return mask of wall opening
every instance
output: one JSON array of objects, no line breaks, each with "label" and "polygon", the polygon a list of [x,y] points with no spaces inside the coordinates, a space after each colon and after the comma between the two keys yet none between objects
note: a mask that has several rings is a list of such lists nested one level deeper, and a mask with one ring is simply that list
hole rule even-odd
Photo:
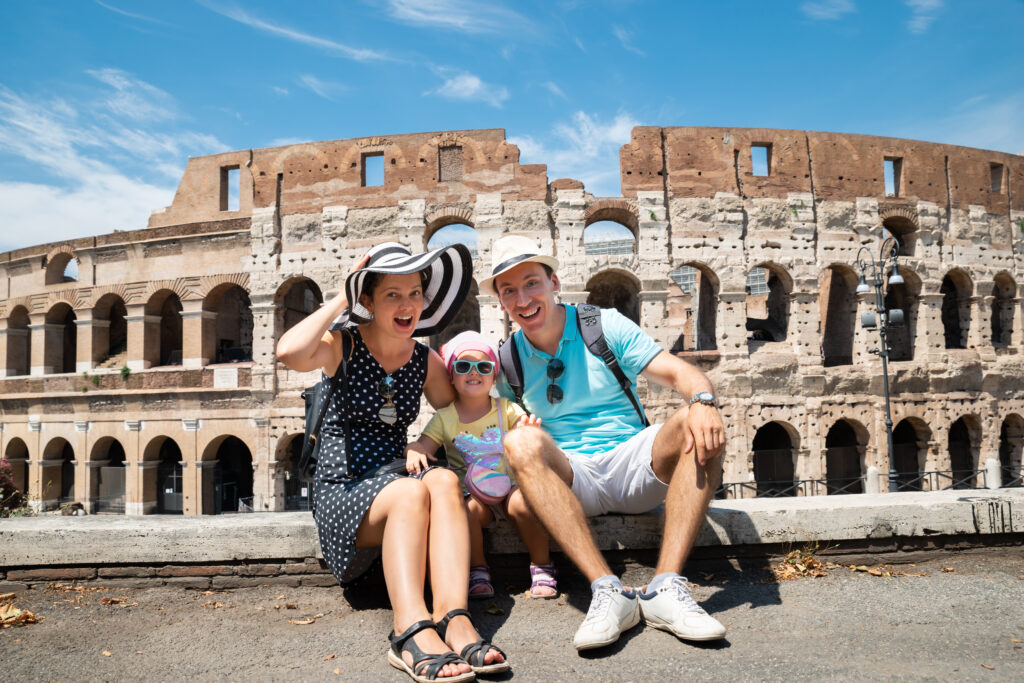
[{"label": "wall opening", "polygon": [[298,467],[304,441],[302,433],[292,436],[286,448],[287,458],[285,464],[285,510],[311,510],[312,480],[304,475]]},{"label": "wall opening", "polygon": [[151,324],[146,321],[144,329],[144,358],[152,366],[174,366],[182,364],[183,337],[182,324],[182,304],[178,295],[170,290],[160,290],[151,297],[145,307],[145,315],[159,318],[159,322]]},{"label": "wall opening", "polygon": [[771,169],[771,149],[772,147],[770,143],[756,143],[751,145],[751,155],[752,175],[757,176],[769,176]]},{"label": "wall opening", "polygon": [[432,231],[428,229],[427,233],[429,237],[426,244],[427,250],[432,250],[455,244],[462,244],[466,246],[475,260],[478,255],[478,234],[474,227],[464,223],[449,223]]},{"label": "wall opening", "polygon": [[854,427],[846,420],[838,420],[826,434],[826,486],[828,495],[863,493],[862,466],[865,445],[861,442]]},{"label": "wall opening", "polygon": [[23,306],[16,306],[12,311],[8,319],[7,332],[7,356],[5,360],[6,376],[12,376],[30,375],[31,367],[31,342],[30,319],[27,309]]},{"label": "wall opening", "polygon": [[463,148],[460,146],[444,146],[438,148],[438,181],[442,182],[461,181],[463,176]]},{"label": "wall opening", "polygon": [[788,431],[779,422],[769,422],[757,430],[753,440],[753,456],[754,472],[758,497],[796,496],[796,488],[794,484],[794,445]]},{"label": "wall opening", "polygon": [[668,318],[665,325],[670,329],[682,330],[670,349],[671,353],[711,350],[717,350],[716,328],[717,324],[718,279],[710,269],[700,264],[687,264],[678,267],[669,273],[669,295],[667,301]]},{"label": "wall opening", "polygon": [[52,307],[46,315],[44,354],[44,366],[50,369],[51,373],[76,373],[77,351],[77,336],[76,315],[69,304],[62,302]]},{"label": "wall opening", "polygon": [[217,462],[214,479],[214,488],[215,514],[238,512],[251,512],[253,508],[253,466],[251,452],[246,444],[236,437],[230,436],[223,441],[216,453]]},{"label": "wall opening", "polygon": [[286,332],[318,309],[323,304],[323,295],[317,284],[311,280],[304,278],[293,281],[282,288],[284,292],[279,292],[277,298],[280,314],[280,333]]},{"label": "wall opening", "polygon": [[857,307],[856,289],[857,277],[852,269],[844,266],[831,266],[823,274],[820,280],[820,292],[819,301],[822,339],[821,350],[824,367],[830,367],[853,364],[853,343],[856,329]]},{"label": "wall opening", "polygon": [[156,510],[158,514],[183,514],[183,479],[182,456],[181,450],[173,439],[165,437],[159,447],[156,487]]},{"label": "wall opening", "polygon": [[58,253],[51,259],[44,263],[46,271],[45,278],[45,284],[50,285],[78,281],[79,272],[77,259],[72,253]]},{"label": "wall opening", "polygon": [[17,437],[13,437],[8,443],[4,452],[3,459],[6,460],[11,469],[13,487],[23,494],[27,494],[29,479],[28,475],[29,459],[29,454],[27,446],[23,440]]},{"label": "wall opening", "polygon": [[1001,472],[1002,487],[1022,487],[1022,451],[1024,451],[1024,417],[1012,413],[1003,420],[1000,431],[999,446],[999,457]]},{"label": "wall opening", "polygon": [[[42,497],[44,501],[52,501],[55,497],[57,506],[75,501],[75,455],[73,447],[67,440],[58,437],[51,440],[44,449],[43,456]],[[53,504],[47,506],[52,509]]]},{"label": "wall opening", "polygon": [[766,266],[762,265],[751,269],[748,273],[746,283],[746,328],[749,333],[748,342],[775,342],[786,341],[790,311],[790,295],[792,283],[787,273],[776,266]]},{"label": "wall opening", "polygon": [[115,438],[101,439],[94,447],[92,460],[100,466],[93,467],[91,487],[91,496],[95,514],[125,514],[126,458],[124,448]]},{"label": "wall opening", "polygon": [[943,296],[941,314],[945,340],[945,349],[966,349],[971,318],[971,298],[973,287],[969,277],[962,270],[954,269],[943,278],[941,285],[940,292]]},{"label": "wall opening", "polygon": [[600,220],[589,224],[584,228],[583,239],[585,254],[589,256],[614,255],[631,255],[636,253],[636,238],[634,232],[627,226],[617,221],[607,220]]},{"label": "wall opening", "polygon": [[118,296],[114,294],[107,294],[98,301],[93,312],[93,361],[99,367],[122,367],[125,363],[127,348],[127,324],[126,320],[127,312],[124,301]]},{"label": "wall opening", "polygon": [[617,310],[623,315],[639,325],[640,319],[639,300],[640,284],[632,274],[619,270],[604,270],[591,277],[584,287],[588,293],[587,303],[596,305],[602,308],[613,308]]},{"label": "wall opening", "polygon": [[361,160],[361,183],[363,187],[383,186],[385,183],[385,169],[384,156],[383,152],[376,152],[372,153],[363,153]]},{"label": "wall opening", "polygon": [[922,491],[921,474],[921,465],[925,460],[930,434],[923,424],[916,426],[908,419],[904,419],[897,424],[893,431],[893,447],[894,464],[897,474],[897,491]]},{"label": "wall opening", "polygon": [[971,429],[966,418],[960,417],[950,427],[948,433],[948,451],[952,480],[952,488],[959,489],[973,489],[976,472],[977,451],[980,444],[980,436],[975,429]]},{"label": "wall opening", "polygon": [[889,197],[899,197],[901,192],[902,158],[894,157],[885,157],[883,171],[885,187],[885,195]]},{"label": "wall opening", "polygon": [[220,211],[238,211],[240,208],[240,167],[237,165],[231,166],[221,167],[220,172],[220,195],[219,199]]},{"label": "wall opening", "polygon": [[887,310],[901,309],[904,314],[904,324],[897,326],[888,326],[887,337],[890,348],[889,361],[911,361],[914,357],[916,341],[916,333],[919,299],[921,284],[919,278],[910,270],[900,266],[899,273],[905,279],[903,284],[889,285],[887,276],[884,277],[886,293],[884,301]]},{"label": "wall opening", "polygon": [[1015,311],[1014,301],[1017,288],[1016,284],[1010,276],[1005,273],[1000,273],[994,279],[994,284],[992,292],[991,329],[991,339],[993,346],[997,349],[1006,349],[1013,345],[1013,334]]},{"label": "wall opening", "polygon": [[212,321],[213,363],[223,363],[246,362],[252,360],[253,335],[254,320],[249,295],[243,288],[237,285],[229,285],[216,288],[209,294],[204,302],[204,310],[215,312],[215,317]]},{"label": "wall opening", "polygon": [[1002,164],[994,163],[990,163],[990,185],[992,193],[1002,194],[1004,193],[1003,189],[1004,167]]},{"label": "wall opening", "polygon": [[895,240],[898,246],[900,256],[911,257],[915,255],[916,247],[918,239],[918,229],[916,224],[911,220],[902,216],[892,216],[883,220],[882,224],[885,232]]}]

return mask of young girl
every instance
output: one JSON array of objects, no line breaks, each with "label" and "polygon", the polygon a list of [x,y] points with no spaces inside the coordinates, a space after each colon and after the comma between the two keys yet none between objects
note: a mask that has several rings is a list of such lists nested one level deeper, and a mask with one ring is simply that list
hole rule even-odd
[{"label": "young girl", "polygon": [[426,468],[438,446],[444,445],[450,466],[463,483],[470,523],[471,559],[469,597],[479,599],[494,597],[494,590],[483,550],[483,531],[499,516],[506,515],[514,521],[530,555],[531,598],[553,598],[557,596],[555,569],[550,560],[548,535],[529,509],[522,494],[513,483],[510,492],[496,504],[487,504],[472,494],[466,484],[467,464],[476,463],[474,469],[484,475],[484,479],[498,479],[509,474],[502,447],[504,433],[521,424],[540,423],[526,414],[520,406],[504,398],[496,399],[491,396],[498,369],[497,350],[491,342],[477,332],[462,332],[441,348],[441,354],[457,394],[455,401],[435,414],[418,440],[407,447],[407,469],[413,475]]}]

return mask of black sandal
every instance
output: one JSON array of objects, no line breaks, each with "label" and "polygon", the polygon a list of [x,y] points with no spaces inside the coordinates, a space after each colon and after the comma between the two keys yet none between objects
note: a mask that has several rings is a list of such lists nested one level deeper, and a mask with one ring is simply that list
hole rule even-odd
[{"label": "black sandal", "polygon": [[[462,659],[468,662],[475,674],[495,674],[507,672],[510,668],[507,656],[505,652],[482,637],[481,639],[464,647],[460,654]],[[447,644],[446,635],[447,627],[450,620],[458,616],[466,616],[472,624],[472,616],[468,610],[459,608],[448,612],[436,625],[440,636]],[[487,652],[493,649],[503,657],[504,661],[491,664],[484,663]]]},{"label": "black sandal", "polygon": [[[432,683],[436,681],[443,681],[451,683],[475,680],[475,672],[469,672],[452,676],[438,678],[438,674],[445,665],[466,663],[463,658],[451,651],[443,653],[431,654],[425,653],[411,638],[421,631],[430,628],[436,628],[432,620],[422,620],[412,625],[397,637],[393,630],[389,637],[391,645],[388,655],[388,660],[391,665],[404,671],[419,683]],[[404,651],[411,653],[414,663],[410,667],[400,654]]]}]

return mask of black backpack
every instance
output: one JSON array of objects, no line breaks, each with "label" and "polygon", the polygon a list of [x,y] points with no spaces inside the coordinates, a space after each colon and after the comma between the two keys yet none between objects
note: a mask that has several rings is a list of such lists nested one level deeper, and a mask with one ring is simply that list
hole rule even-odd
[{"label": "black backpack", "polygon": [[[620,366],[616,357],[609,347],[603,334],[600,307],[592,304],[576,304],[578,330],[588,350],[595,355],[601,358],[618,381],[637,413],[644,427],[648,427],[650,424],[642,407],[631,389],[632,384]],[[521,361],[513,334],[499,345],[499,358],[506,380],[513,392],[516,402],[522,406],[523,386]]]},{"label": "black backpack", "polygon": [[353,351],[353,338],[348,331],[342,329],[342,359],[334,375],[328,380],[322,380],[315,385],[307,388],[301,394],[305,404],[305,424],[303,448],[297,466],[301,476],[312,479],[315,472],[319,451],[318,437],[325,417],[330,398],[346,373],[348,360]]}]

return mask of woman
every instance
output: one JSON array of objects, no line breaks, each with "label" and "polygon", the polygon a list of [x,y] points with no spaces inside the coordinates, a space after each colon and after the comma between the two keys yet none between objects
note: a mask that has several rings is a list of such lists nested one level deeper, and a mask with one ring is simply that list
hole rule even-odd
[{"label": "woman", "polygon": [[[471,680],[476,673],[497,673],[509,669],[502,651],[480,638],[465,611],[468,591],[469,549],[468,524],[457,477],[450,470],[432,467],[414,478],[391,473],[375,476],[378,468],[404,456],[407,428],[417,417],[422,393],[435,408],[449,404],[455,396],[439,354],[411,338],[437,333],[455,316],[468,290],[472,272],[471,256],[464,246],[456,245],[414,256],[400,244],[388,243],[373,247],[346,279],[345,291],[283,335],[276,350],[279,360],[300,373],[321,368],[326,378],[334,374],[342,360],[342,335],[350,335],[345,378],[333,395],[319,436],[320,452],[314,480],[314,514],[325,560],[341,584],[351,582],[363,570],[359,549],[380,547],[386,584],[395,616],[388,661],[419,681],[440,680],[453,682]],[[428,557],[434,610],[428,612],[423,589]]]}]

